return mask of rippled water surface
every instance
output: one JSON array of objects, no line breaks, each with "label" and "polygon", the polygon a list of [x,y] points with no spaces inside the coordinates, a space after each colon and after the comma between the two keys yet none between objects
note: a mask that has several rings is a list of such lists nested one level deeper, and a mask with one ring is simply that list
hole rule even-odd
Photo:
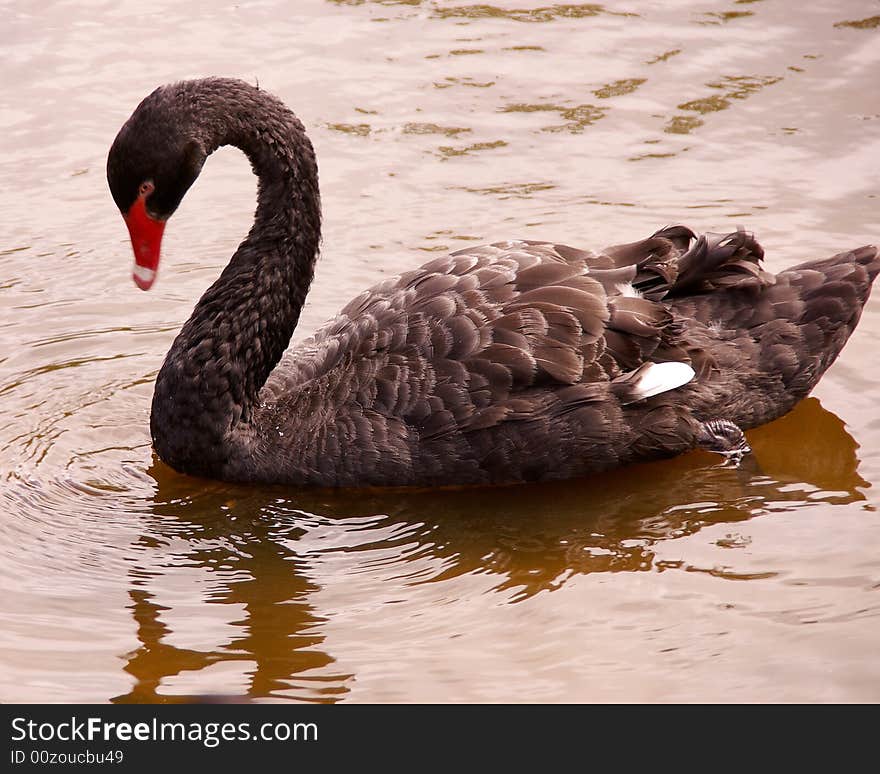
[{"label": "rippled water surface", "polygon": [[784,419],[749,433],[758,465],[737,472],[700,453],[565,484],[462,491],[340,493],[232,486],[179,476],[152,456],[147,415],[155,376],[173,336],[251,223],[255,185],[244,156],[227,148],[215,155],[167,229],[162,277],[149,295],[132,286],[126,230],[107,192],[103,165],[113,136],[139,100],[160,82],[210,74],[241,76],[277,93],[302,117],[319,155],[325,212],[324,252],[300,330],[307,333],[368,285],[447,250],[510,237],[546,238],[590,248],[635,239],[676,221],[707,231],[747,227],[761,237],[772,269],[880,239],[880,3],[864,0],[793,5],[783,1],[456,4],[414,0],[190,3],[81,1],[13,3],[0,30],[0,325],[0,701],[182,701],[218,696],[239,700],[350,701],[511,701],[880,700],[880,495],[880,419],[874,339],[880,332],[880,298],[872,299],[848,348],[811,397]]}]

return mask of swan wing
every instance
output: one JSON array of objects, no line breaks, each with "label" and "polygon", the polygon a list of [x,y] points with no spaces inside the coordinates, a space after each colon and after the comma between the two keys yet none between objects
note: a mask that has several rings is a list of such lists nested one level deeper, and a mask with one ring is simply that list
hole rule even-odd
[{"label": "swan wing", "polygon": [[[588,402],[615,399],[622,405],[680,386],[711,366],[703,350],[682,340],[682,327],[664,304],[638,294],[621,295],[615,271],[621,267],[656,265],[650,276],[675,276],[647,254],[633,264],[615,265],[614,257],[549,243],[513,241],[461,250],[377,285],[354,299],[332,323],[290,354],[296,370],[276,369],[287,376],[273,389],[314,394],[317,399],[307,413],[324,413],[346,405],[400,419],[430,436],[457,429],[468,433],[502,422],[574,410]],[[659,369],[649,374],[648,365],[669,361],[683,364],[687,369]]]}]

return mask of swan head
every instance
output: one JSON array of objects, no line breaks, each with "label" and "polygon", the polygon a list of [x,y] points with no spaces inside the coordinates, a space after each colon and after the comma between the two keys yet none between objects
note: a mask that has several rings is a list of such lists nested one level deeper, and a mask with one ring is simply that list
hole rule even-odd
[{"label": "swan head", "polygon": [[162,237],[166,221],[176,210],[187,191],[199,175],[207,155],[202,144],[187,127],[185,106],[176,104],[173,91],[161,87],[144,99],[116,136],[108,155],[107,176],[111,194],[127,225],[135,259],[133,279],[142,290],[149,289],[155,280],[158,269]]}]

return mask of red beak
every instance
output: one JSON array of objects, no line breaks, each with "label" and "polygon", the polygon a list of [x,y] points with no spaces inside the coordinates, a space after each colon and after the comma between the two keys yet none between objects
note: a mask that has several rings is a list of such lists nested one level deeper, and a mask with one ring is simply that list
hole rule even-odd
[{"label": "red beak", "polygon": [[165,226],[165,221],[157,220],[148,214],[145,207],[145,196],[140,196],[123,216],[129,231],[135,259],[133,274],[134,282],[143,290],[148,290],[154,282],[157,274],[160,256],[161,241]]}]

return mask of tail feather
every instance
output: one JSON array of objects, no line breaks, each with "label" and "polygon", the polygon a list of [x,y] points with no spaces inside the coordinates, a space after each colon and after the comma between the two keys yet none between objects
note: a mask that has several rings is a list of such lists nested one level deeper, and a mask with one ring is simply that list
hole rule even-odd
[{"label": "tail feather", "polygon": [[678,261],[678,277],[666,295],[670,298],[722,289],[760,289],[773,283],[773,276],[762,269],[761,264],[764,254],[763,249],[751,233],[741,230],[727,234],[702,234],[694,244]]},{"label": "tail feather", "polygon": [[629,282],[641,295],[652,300],[660,300],[675,282],[679,273],[678,263],[682,254],[686,252],[692,240],[696,239],[694,232],[683,226],[675,226],[662,229],[646,239],[635,242],[607,247],[601,252],[611,260],[614,268],[595,272],[596,278],[608,287]]},{"label": "tail feather", "polygon": [[652,300],[671,299],[723,289],[760,289],[773,283],[773,276],[761,268],[764,251],[753,235],[742,230],[726,234],[707,234],[698,236],[686,226],[676,225],[663,228],[645,240],[605,248],[602,253],[611,259],[614,268],[595,272],[599,281],[607,285],[624,281],[631,283],[642,295]]}]

